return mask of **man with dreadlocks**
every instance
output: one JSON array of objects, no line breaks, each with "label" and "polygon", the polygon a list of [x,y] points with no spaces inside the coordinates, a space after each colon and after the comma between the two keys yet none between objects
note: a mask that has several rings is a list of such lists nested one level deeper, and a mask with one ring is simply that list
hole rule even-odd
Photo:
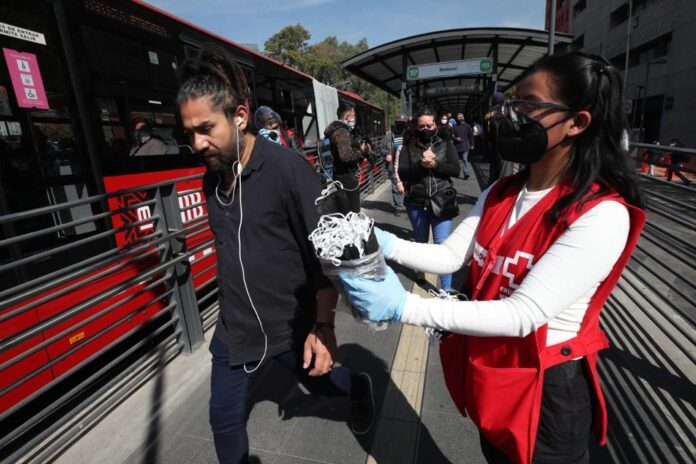
[{"label": "man with dreadlocks", "polygon": [[203,182],[210,226],[214,234],[218,261],[219,318],[210,347],[212,357],[210,420],[218,459],[222,463],[247,462],[249,446],[246,425],[246,404],[253,375],[265,360],[271,358],[295,373],[311,393],[323,396],[346,396],[351,398],[351,428],[355,434],[365,434],[372,425],[374,413],[371,378],[365,373],[354,374],[345,367],[333,368],[336,345],[333,310],[338,294],[322,273],[308,237],[320,219],[314,202],[321,192],[320,182],[307,161],[288,149],[251,132],[250,91],[241,69],[225,50],[216,46],[207,46],[197,59],[188,61],[182,66],[177,100],[184,128],[195,150],[208,166]]}]

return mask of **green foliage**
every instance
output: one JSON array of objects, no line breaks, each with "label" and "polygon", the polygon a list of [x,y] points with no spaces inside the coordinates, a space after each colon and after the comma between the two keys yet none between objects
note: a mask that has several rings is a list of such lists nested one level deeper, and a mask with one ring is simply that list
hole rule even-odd
[{"label": "green foliage", "polygon": [[330,36],[319,42],[312,45],[307,45],[312,35],[300,24],[285,27],[268,39],[265,43],[266,54],[273,58],[309,74],[322,83],[353,92],[358,94],[367,101],[384,109],[387,123],[393,121],[398,114],[399,108],[399,103],[398,99],[364,80],[345,71],[341,65],[343,61],[355,55],[365,51],[369,48],[366,37],[354,44],[345,41],[339,42],[336,36]]},{"label": "green foliage", "polygon": [[302,65],[303,56],[306,51],[308,42],[311,37],[310,33],[300,24],[286,26],[267,40],[264,45],[265,49],[269,56],[290,66],[298,68]]}]

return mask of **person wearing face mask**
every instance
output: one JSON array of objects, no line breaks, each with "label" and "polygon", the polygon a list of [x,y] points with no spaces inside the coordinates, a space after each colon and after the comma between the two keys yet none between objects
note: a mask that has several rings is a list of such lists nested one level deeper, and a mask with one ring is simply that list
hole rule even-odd
[{"label": "person wearing face mask", "polygon": [[297,152],[301,149],[296,142],[295,138],[290,135],[282,126],[283,122],[279,114],[271,108],[267,106],[261,106],[254,112],[254,121],[255,125],[258,130],[258,134],[273,143],[279,144]]},{"label": "person wearing face mask", "polygon": [[254,112],[254,121],[258,130],[258,134],[273,143],[279,144],[287,147],[288,145],[281,131],[281,119],[277,112],[276,112],[267,106],[261,106]]},{"label": "person wearing face mask", "polygon": [[453,141],[453,130],[451,125],[449,124],[448,119],[446,114],[443,114],[440,118],[437,127],[438,131],[437,134],[442,140],[449,141]]},{"label": "person wearing face mask", "polygon": [[[456,192],[453,188],[451,178],[459,173],[459,166],[456,151],[451,141],[446,141],[439,137],[434,113],[425,107],[414,118],[415,130],[407,142],[402,147],[399,157],[398,173],[405,190],[404,204],[414,232],[416,243],[426,243],[432,230],[433,241],[438,244],[444,242],[451,232],[453,218],[459,213],[456,207]],[[441,273],[440,278],[441,288],[447,291],[451,290],[452,273]],[[423,279],[423,275],[419,275],[419,280]],[[443,207],[447,202],[449,207]]]},{"label": "person wearing face mask", "polygon": [[453,137],[454,141],[462,167],[462,172],[461,173],[464,179],[469,179],[470,176],[468,172],[468,155],[469,151],[474,149],[474,142],[473,129],[465,120],[464,113],[457,113],[457,123],[453,130]]},{"label": "person wearing face mask", "polygon": [[326,138],[330,139],[330,147],[333,159],[333,179],[341,182],[346,192],[350,210],[356,213],[360,212],[360,196],[358,180],[359,172],[359,165],[367,148],[355,135],[356,116],[354,106],[349,103],[341,101],[337,111],[338,119],[327,126],[324,133]]},{"label": "person wearing face mask", "polygon": [[135,136],[136,143],[131,150],[129,156],[140,156],[163,155],[167,153],[167,145],[157,136],[152,133],[152,130],[148,122],[143,118],[135,118],[132,124]]},{"label": "person wearing face mask", "polygon": [[503,100],[492,119],[492,148],[500,158],[528,166],[516,175],[500,179],[485,191],[449,239],[439,245],[411,243],[377,229],[376,235],[386,258],[415,270],[438,273],[453,272],[469,264],[466,287],[470,301],[451,301],[435,298],[426,299],[406,292],[392,270],[379,282],[345,275],[340,277],[351,304],[371,320],[391,320],[453,332],[442,341],[440,352],[446,383],[456,405],[478,426],[483,453],[489,463],[589,463],[589,435],[594,431],[601,445],[606,442],[607,416],[597,368],[598,353],[609,344],[599,324],[600,312],[632,254],[645,221],[643,196],[629,154],[619,143],[627,122],[623,105],[621,73],[602,57],[575,52],[542,57],[519,78],[516,100]]}]

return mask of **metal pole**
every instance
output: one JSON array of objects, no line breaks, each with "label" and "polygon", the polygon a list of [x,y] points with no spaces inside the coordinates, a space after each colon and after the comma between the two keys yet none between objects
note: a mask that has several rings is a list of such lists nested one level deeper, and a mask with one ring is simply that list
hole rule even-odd
[{"label": "metal pole", "polygon": [[630,53],[631,34],[632,24],[632,0],[629,0],[629,15],[627,27],[626,48],[624,69],[623,82],[623,94],[625,99],[626,89],[628,78],[629,59]]},{"label": "metal pole", "polygon": [[548,55],[553,55],[555,46],[555,31],[556,9],[556,0],[551,0],[551,12],[549,32],[548,51]]},{"label": "metal pole", "polygon": [[649,60],[646,64],[646,69],[644,83],[642,103],[640,122],[640,130],[639,128],[640,138],[641,142],[645,143],[644,132],[644,120],[646,103],[648,79],[649,75],[649,70],[652,63]]},{"label": "metal pole", "polygon": [[[642,94],[644,87],[645,86],[638,85],[638,99],[636,100],[641,101],[642,99]],[[637,115],[637,109],[633,111],[632,129],[633,128],[635,128]]]}]

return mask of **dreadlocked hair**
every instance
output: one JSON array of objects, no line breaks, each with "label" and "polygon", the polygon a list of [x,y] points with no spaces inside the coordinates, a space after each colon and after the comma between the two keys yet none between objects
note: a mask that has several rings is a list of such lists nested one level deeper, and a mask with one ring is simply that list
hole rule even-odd
[{"label": "dreadlocked hair", "polygon": [[184,62],[179,73],[180,86],[177,98],[177,104],[180,105],[191,99],[208,98],[212,107],[223,111],[229,119],[234,115],[238,106],[248,104],[250,93],[246,78],[242,70],[233,57],[221,46],[214,44],[206,44],[197,58],[190,59]]},{"label": "dreadlocked hair", "polygon": [[[576,136],[571,149],[567,173],[573,192],[559,199],[551,210],[551,220],[556,223],[565,210],[577,202],[578,209],[587,201],[612,191],[617,192],[627,203],[640,207],[645,206],[637,175],[631,165],[628,151],[622,147],[622,139],[627,133],[628,124],[623,107],[622,80],[620,73],[604,57],[578,52],[545,56],[532,65],[523,75],[521,80],[536,72],[544,71],[550,74],[555,93],[561,102],[578,111],[584,110],[590,112],[592,117],[590,125],[580,134]],[[590,195],[590,189],[595,182],[600,186],[600,190]]]}]

